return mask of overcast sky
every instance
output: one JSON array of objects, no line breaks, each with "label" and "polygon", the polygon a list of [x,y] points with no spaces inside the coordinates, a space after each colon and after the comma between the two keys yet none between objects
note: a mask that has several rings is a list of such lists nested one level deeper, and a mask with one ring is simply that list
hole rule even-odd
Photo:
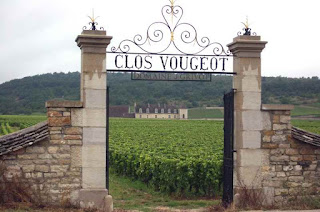
[{"label": "overcast sky", "polygon": [[[116,45],[123,39],[130,38],[139,33],[144,34],[151,23],[157,21],[162,21],[161,10],[162,6],[170,4],[168,0],[73,0],[0,0],[0,83],[14,79],[44,73],[80,71],[80,51],[74,41],[77,35],[81,33],[82,27],[88,24],[89,20],[87,15],[91,15],[93,7],[98,17],[97,22],[107,30],[107,34],[113,36],[111,46]],[[225,45],[231,42],[232,40],[243,27],[241,23],[248,15],[252,30],[262,37],[268,43],[262,54],[262,76],[308,77],[320,76],[320,44],[319,40],[320,30],[319,24],[320,18],[319,1],[315,0],[258,0],[176,0],[176,5],[181,5],[185,11],[181,21],[190,23],[197,28],[199,37],[207,36],[212,41],[217,41]]]}]

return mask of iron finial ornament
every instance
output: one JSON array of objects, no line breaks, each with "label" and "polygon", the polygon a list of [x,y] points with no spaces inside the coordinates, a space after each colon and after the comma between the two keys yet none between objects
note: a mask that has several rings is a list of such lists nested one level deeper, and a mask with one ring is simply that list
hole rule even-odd
[{"label": "iron finial ornament", "polygon": [[[241,35],[246,35],[251,36],[251,32],[251,28],[249,27],[248,16],[246,16],[246,20],[245,24],[244,22],[240,22],[244,25],[244,28],[243,29],[244,33],[240,32],[238,32],[239,37]],[[256,34],[254,31],[252,34],[254,36],[256,36]]]},{"label": "iron finial ornament", "polygon": [[[92,16],[88,16],[88,18],[92,21],[88,23],[90,25],[90,29],[88,30],[97,30],[96,26],[98,25],[98,22],[96,22],[96,18],[97,20],[100,16],[95,17],[94,14],[94,9],[92,9]],[[85,26],[82,28],[85,30],[88,28]],[[102,27],[100,27],[100,30],[104,30],[104,28]]]},{"label": "iron finial ornament", "polygon": [[213,56],[232,56],[229,50],[226,50],[223,45],[217,42],[211,42],[208,37],[203,37],[199,38],[198,33],[195,27],[189,23],[181,22],[183,14],[183,10],[181,6],[175,4],[177,0],[169,0],[170,4],[163,6],[161,11],[163,19],[162,21],[158,21],[150,24],[145,35],[139,34],[135,35],[132,40],[128,39],[122,40],[118,46],[114,46],[110,49],[112,53],[130,53],[134,48],[144,53],[151,54],[157,54],[169,52],[171,50],[175,49],[180,53],[186,55],[204,54],[206,52]]}]

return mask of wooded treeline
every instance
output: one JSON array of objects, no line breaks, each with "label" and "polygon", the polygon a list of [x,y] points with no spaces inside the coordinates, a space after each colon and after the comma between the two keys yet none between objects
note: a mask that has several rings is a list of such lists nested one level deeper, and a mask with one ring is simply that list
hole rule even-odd
[{"label": "wooded treeline", "polygon": [[[179,82],[139,81],[131,80],[131,74],[113,73],[108,73],[108,84],[110,87],[110,105],[133,105],[134,102],[141,103],[171,103],[182,104],[188,107],[211,106],[222,106],[223,102],[223,94],[231,89],[232,85],[232,76],[212,76],[212,82]],[[80,97],[79,91],[80,81],[80,76],[79,72],[74,72],[70,73],[58,73],[38,75],[10,81],[0,85],[0,114],[21,114],[42,113],[46,112],[45,105],[46,101],[52,99],[78,100]],[[315,104],[320,102],[320,81],[318,77],[308,78],[263,77],[262,82],[262,102],[273,104],[277,103],[286,104]]]}]

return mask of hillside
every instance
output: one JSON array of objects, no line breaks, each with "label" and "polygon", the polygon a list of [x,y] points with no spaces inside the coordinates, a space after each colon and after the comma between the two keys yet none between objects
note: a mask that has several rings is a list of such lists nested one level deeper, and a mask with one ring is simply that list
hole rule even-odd
[{"label": "hillside", "polygon": [[[212,76],[212,82],[167,82],[145,81],[137,81],[131,80],[131,74],[112,73],[108,73],[108,83],[110,87],[110,105],[117,105],[128,104],[133,105],[134,102],[163,103],[173,103],[182,104],[188,107],[211,106],[222,106],[223,102],[222,98],[223,94],[231,89],[232,81],[232,77],[228,76]],[[38,75],[10,81],[0,85],[0,114],[19,114],[42,113],[46,111],[44,104],[48,99],[56,99],[79,100],[79,93],[80,75],[77,71],[72,73],[59,73]],[[317,78],[295,78],[273,77],[263,77],[262,82],[263,97],[262,97],[263,103],[302,104],[317,105],[320,101],[320,80]]]}]

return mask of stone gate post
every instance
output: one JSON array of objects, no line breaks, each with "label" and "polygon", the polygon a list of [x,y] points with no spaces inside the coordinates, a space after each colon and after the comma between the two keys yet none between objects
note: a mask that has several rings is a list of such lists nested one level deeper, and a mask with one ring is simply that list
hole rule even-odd
[{"label": "stone gate post", "polygon": [[261,111],[261,53],[267,42],[260,40],[260,36],[239,36],[234,38],[232,43],[228,44],[228,46],[234,57],[233,63],[234,71],[238,74],[233,77],[233,88],[236,89],[234,110],[235,120],[234,126],[235,156],[234,180],[235,192],[237,192],[244,185],[256,188],[261,188],[260,172],[264,165],[266,155],[263,149],[261,149],[261,141],[262,137],[261,132],[268,127],[269,122],[265,122],[264,120],[268,120],[268,114]]},{"label": "stone gate post", "polygon": [[106,188],[106,88],[107,84],[106,63],[106,49],[112,37],[106,35],[106,31],[90,30],[83,30],[82,34],[77,37],[76,41],[81,50],[81,100],[83,103],[83,108],[74,111],[72,115],[72,125],[82,127],[83,131],[82,162],[82,188],[79,193],[80,206],[84,207],[90,207],[92,206],[100,208],[105,207],[106,197],[110,202],[110,197]]}]

